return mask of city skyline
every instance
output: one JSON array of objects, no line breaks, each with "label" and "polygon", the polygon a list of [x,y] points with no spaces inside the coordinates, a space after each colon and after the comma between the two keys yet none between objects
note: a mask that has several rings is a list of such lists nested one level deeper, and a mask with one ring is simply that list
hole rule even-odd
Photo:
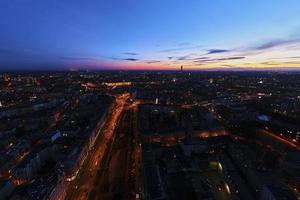
[{"label": "city skyline", "polygon": [[81,0],[71,1],[38,1],[34,0],[22,1],[15,0],[13,1],[5,0],[0,2],[0,70],[77,70],[81,69],[106,70],[124,69],[145,70],[179,70],[182,64],[186,70],[255,70],[267,69],[278,70],[300,69],[300,2],[290,0],[284,2],[277,0],[243,2],[235,0],[229,1],[222,0],[214,1],[185,1],[179,0],[157,1],[141,1],[135,0],[125,1],[92,1],[88,3]]},{"label": "city skyline", "polygon": [[275,200],[282,199],[295,200],[300,199],[300,162],[300,73],[254,72],[216,72],[125,71],[87,71],[8,72],[0,74],[0,181],[0,199],[15,200],[39,200],[43,199],[62,200],[114,200],[183,200],[211,199],[220,200]]}]

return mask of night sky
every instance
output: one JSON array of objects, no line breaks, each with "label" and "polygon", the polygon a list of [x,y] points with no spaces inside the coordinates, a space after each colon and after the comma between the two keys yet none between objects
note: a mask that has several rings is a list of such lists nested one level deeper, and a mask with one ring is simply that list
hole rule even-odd
[{"label": "night sky", "polygon": [[96,0],[0,0],[0,70],[31,69],[171,69],[177,69],[182,65],[187,69],[294,69],[300,66],[300,0],[294,0]]}]

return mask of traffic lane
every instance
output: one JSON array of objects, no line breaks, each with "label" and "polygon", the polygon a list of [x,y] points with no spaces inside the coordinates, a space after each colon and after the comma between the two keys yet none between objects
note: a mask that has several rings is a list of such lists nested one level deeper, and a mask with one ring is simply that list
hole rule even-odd
[{"label": "traffic lane", "polygon": [[[108,126],[105,131],[106,134],[104,134],[103,140],[100,141],[99,145],[94,149],[98,149],[99,151],[96,151],[96,153],[92,153],[93,157],[88,161],[87,167],[82,170],[83,174],[78,177],[77,186],[78,184],[80,188],[74,192],[72,192],[72,195],[70,199],[80,199],[87,196],[89,192],[85,191],[87,190],[86,188],[92,188],[92,184],[94,181],[90,180],[95,176],[92,174],[96,174],[98,162],[98,160],[102,160],[105,150],[107,146],[107,143],[111,137],[112,136],[117,124],[116,122],[117,122],[124,108],[125,103],[127,99],[130,96],[126,95],[128,96],[123,96],[123,100],[117,99],[116,104],[116,111],[111,113],[113,113],[112,118],[108,121]],[[81,187],[85,188],[82,192]],[[94,166],[93,163],[97,163]],[[99,152],[98,155],[97,154],[97,152]],[[75,194],[78,193],[80,194]],[[78,197],[80,198],[75,198]]]}]

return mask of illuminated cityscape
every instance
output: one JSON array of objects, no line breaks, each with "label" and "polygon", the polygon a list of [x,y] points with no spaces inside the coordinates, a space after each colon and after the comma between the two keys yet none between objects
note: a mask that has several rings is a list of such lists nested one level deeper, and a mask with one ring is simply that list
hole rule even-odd
[{"label": "illuminated cityscape", "polygon": [[0,0],[0,200],[300,200],[300,2],[296,0],[253,0],[249,1],[233,0],[88,0]]},{"label": "illuminated cityscape", "polygon": [[182,71],[180,67],[178,72],[136,72],[132,71],[70,72],[6,73],[1,76],[1,108],[0,112],[1,128],[1,182],[0,195],[2,199],[257,199],[299,199],[300,181],[299,167],[300,147],[300,89],[300,74],[295,72],[282,73],[276,72],[194,72]]}]

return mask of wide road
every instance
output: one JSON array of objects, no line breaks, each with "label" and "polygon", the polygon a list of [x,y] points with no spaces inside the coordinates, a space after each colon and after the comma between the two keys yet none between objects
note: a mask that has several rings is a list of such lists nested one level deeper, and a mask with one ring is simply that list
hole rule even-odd
[{"label": "wide road", "polygon": [[105,199],[141,199],[141,194],[142,190],[141,185],[141,179],[140,174],[141,152],[139,142],[137,135],[136,125],[137,118],[136,114],[137,110],[137,103],[126,104],[124,112],[122,112],[119,122],[112,137],[108,150],[106,152],[101,165],[96,176],[97,177],[93,187],[93,191],[89,195],[89,200]]},{"label": "wide road", "polygon": [[109,143],[113,137],[115,129],[118,123],[120,116],[124,109],[125,104],[128,98],[129,98],[129,94],[122,94],[124,95],[117,96],[114,109],[111,113],[111,116],[108,117],[108,120],[104,126],[104,130],[99,130],[101,132],[95,143],[94,148],[90,151],[88,156],[85,162],[79,172],[75,180],[69,183],[67,190],[66,200],[81,200],[88,199],[89,194],[93,189],[93,184],[95,180],[97,172],[105,154],[108,150]]},{"label": "wide road", "polygon": [[260,129],[259,131],[261,134],[266,135],[288,146],[297,150],[300,150],[300,146],[290,141],[289,140],[279,136],[279,135],[268,130]]}]

